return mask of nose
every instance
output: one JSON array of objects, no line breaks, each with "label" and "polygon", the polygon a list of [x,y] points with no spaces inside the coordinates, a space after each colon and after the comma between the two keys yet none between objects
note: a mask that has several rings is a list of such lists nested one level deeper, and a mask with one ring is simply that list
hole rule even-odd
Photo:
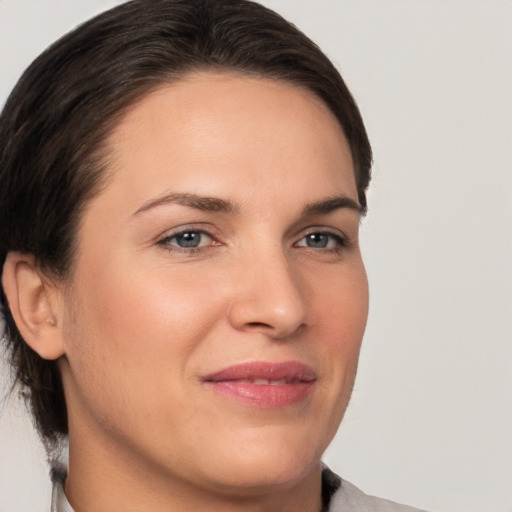
[{"label": "nose", "polygon": [[299,274],[291,268],[283,252],[279,250],[275,254],[257,255],[253,254],[249,261],[245,261],[237,275],[237,282],[234,287],[235,291],[229,314],[229,319],[232,326],[238,330],[249,332],[259,332],[273,339],[282,339],[292,336],[302,327],[306,325],[306,317],[308,312],[305,295],[301,285]]}]

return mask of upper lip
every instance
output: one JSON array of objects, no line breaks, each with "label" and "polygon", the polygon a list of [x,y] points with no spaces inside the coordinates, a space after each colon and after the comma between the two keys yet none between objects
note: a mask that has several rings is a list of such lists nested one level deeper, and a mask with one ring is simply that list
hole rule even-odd
[{"label": "upper lip", "polygon": [[317,379],[315,371],[309,366],[303,363],[297,361],[275,362],[258,361],[239,364],[227,367],[219,371],[204,376],[202,380],[206,382],[218,382],[263,379],[271,381],[285,381],[286,383],[311,382]]}]

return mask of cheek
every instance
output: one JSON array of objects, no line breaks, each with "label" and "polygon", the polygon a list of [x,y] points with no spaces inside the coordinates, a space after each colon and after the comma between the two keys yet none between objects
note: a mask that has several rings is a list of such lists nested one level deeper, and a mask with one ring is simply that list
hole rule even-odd
[{"label": "cheek", "polygon": [[74,298],[67,320],[67,357],[79,391],[89,404],[94,404],[97,413],[112,416],[112,409],[120,412],[137,409],[152,415],[151,405],[171,393],[179,397],[186,393],[184,386],[190,367],[188,363],[198,345],[207,336],[215,322],[222,316],[221,298],[205,297],[205,290],[214,289],[200,277],[181,272],[177,275],[156,268],[151,271],[137,272],[124,265],[118,265],[118,271],[111,268],[79,273],[74,288],[80,291]]},{"label": "cheek", "polygon": [[322,359],[327,362],[325,378],[330,395],[329,403],[335,404],[331,411],[331,419],[329,423],[334,427],[328,435],[334,435],[343,415],[350,398],[356,374],[360,349],[366,325],[368,310],[368,284],[365,270],[362,262],[356,262],[352,265],[346,267],[341,271],[333,274],[330,279],[322,279],[322,292],[319,296],[314,308],[318,313],[318,339],[315,345]]},{"label": "cheek", "polygon": [[330,277],[321,280],[321,290],[317,293],[318,299],[314,307],[320,317],[325,330],[325,338],[330,341],[334,349],[346,353],[358,352],[366,326],[369,300],[367,276],[362,260],[358,259],[338,272],[332,273]]}]

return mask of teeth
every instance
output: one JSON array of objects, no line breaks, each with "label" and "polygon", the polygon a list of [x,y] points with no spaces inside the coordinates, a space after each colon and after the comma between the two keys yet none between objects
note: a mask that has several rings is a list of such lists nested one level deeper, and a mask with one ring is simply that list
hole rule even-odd
[{"label": "teeth", "polygon": [[259,379],[255,379],[251,381],[247,381],[255,385],[282,385],[286,384],[286,380],[284,379],[279,380]]},{"label": "teeth", "polygon": [[246,384],[261,385],[285,385],[292,382],[296,382],[294,381],[290,381],[290,382],[285,379],[276,380],[275,378],[274,380],[259,378],[256,378],[252,379],[237,379],[235,382]]}]

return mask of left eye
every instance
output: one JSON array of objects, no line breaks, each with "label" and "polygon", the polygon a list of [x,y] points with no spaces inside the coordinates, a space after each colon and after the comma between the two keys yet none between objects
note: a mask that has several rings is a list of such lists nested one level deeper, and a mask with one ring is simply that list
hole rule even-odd
[{"label": "left eye", "polygon": [[191,249],[204,247],[210,245],[212,242],[212,237],[206,233],[201,231],[192,231],[186,231],[173,235],[162,240],[163,244],[176,246],[183,249]]},{"label": "left eye", "polygon": [[296,246],[301,247],[306,247],[318,249],[333,249],[338,248],[345,245],[343,238],[337,235],[326,233],[319,232],[317,233],[311,233],[305,236],[297,242]]}]

